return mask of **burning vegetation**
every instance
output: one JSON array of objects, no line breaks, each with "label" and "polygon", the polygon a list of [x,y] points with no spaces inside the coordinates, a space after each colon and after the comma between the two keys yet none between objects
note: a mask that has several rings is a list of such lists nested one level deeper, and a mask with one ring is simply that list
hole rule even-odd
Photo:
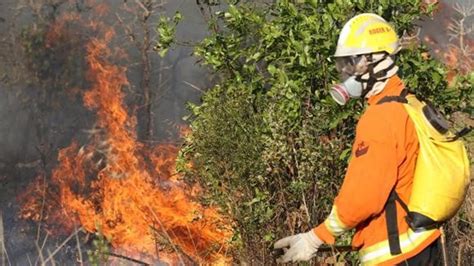
[{"label": "burning vegetation", "polygon": [[113,29],[101,23],[80,21],[79,17],[69,15],[55,21],[47,35],[47,45],[52,45],[68,34],[65,23],[75,20],[94,32],[96,36],[86,40],[86,75],[89,88],[83,95],[84,106],[96,114],[95,127],[88,131],[89,138],[86,144],[81,146],[78,141],[59,151],[57,165],[52,171],[51,177],[41,174],[20,197],[22,205],[20,216],[43,224],[50,234],[69,234],[79,227],[90,233],[99,232],[109,241],[114,250],[132,257],[137,257],[147,261],[153,261],[191,263],[230,263],[229,258],[226,253],[231,232],[228,221],[220,215],[217,209],[199,204],[195,199],[199,187],[191,187],[180,181],[175,169],[175,159],[179,148],[171,144],[162,144],[152,147],[138,141],[136,133],[136,119],[130,115],[124,102],[125,96],[122,89],[128,85],[126,68],[111,63],[112,58],[125,58],[121,49],[111,50],[109,46],[115,35]]}]

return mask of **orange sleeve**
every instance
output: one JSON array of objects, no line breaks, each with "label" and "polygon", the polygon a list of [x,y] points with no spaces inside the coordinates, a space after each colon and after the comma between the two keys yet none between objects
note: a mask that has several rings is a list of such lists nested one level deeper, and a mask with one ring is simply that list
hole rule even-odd
[{"label": "orange sleeve", "polygon": [[329,231],[325,224],[326,223],[321,223],[320,225],[315,228],[314,227],[314,232],[318,237],[320,239],[324,242],[331,245],[335,243],[335,238],[332,232]]},{"label": "orange sleeve", "polygon": [[[397,150],[397,141],[389,122],[386,118],[391,117],[386,115],[379,111],[373,113],[368,111],[361,118],[358,124],[356,132],[356,137],[353,145],[350,162],[341,188],[338,195],[335,200],[331,213],[323,223],[314,229],[315,233],[326,243],[330,243],[334,241],[334,237],[340,235],[345,231],[354,228],[360,223],[373,216],[380,214],[383,210],[387,199],[396,182],[398,173],[398,167],[400,159],[400,155]],[[332,235],[332,239],[328,234]]]}]

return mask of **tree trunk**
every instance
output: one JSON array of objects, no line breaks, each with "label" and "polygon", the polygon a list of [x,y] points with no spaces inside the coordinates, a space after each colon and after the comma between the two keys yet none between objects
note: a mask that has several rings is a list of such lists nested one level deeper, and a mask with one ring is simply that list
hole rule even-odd
[{"label": "tree trunk", "polygon": [[150,140],[153,136],[153,128],[152,105],[152,100],[153,96],[150,87],[150,82],[151,78],[150,71],[151,64],[149,54],[148,54],[151,43],[150,42],[150,31],[148,27],[147,22],[149,16],[148,13],[143,16],[142,24],[144,32],[143,47],[142,45],[141,53],[143,69],[143,73],[141,85],[143,90],[144,100],[143,105],[145,109],[145,129],[144,140]]},{"label": "tree trunk", "polygon": [[140,48],[143,71],[141,83],[143,94],[143,103],[144,113],[143,111],[144,118],[143,120],[145,125],[143,137],[144,141],[150,140],[153,136],[153,116],[152,111],[153,95],[150,87],[151,83],[151,62],[150,57],[148,53],[151,46],[150,34],[150,30],[147,22],[151,14],[153,7],[153,1],[145,0],[136,1],[141,5],[143,12],[141,22],[142,26],[144,35],[142,44]]}]

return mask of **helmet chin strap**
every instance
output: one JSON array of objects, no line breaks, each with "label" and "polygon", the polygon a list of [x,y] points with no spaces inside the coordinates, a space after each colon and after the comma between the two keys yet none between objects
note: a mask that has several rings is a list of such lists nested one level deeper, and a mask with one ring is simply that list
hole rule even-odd
[{"label": "helmet chin strap", "polygon": [[[362,83],[366,85],[362,92],[361,97],[365,98],[368,93],[374,88],[374,86],[377,82],[381,82],[385,81],[389,78],[387,75],[391,69],[392,69],[396,66],[394,61],[392,60],[391,64],[386,68],[377,72],[373,70],[388,57],[389,57],[386,53],[380,60],[373,64],[369,64],[367,67],[367,71],[364,73],[360,75],[356,75],[355,80]],[[366,79],[361,78],[363,77],[367,72],[370,76]],[[369,61],[372,61],[372,55],[373,54],[369,55]]]}]

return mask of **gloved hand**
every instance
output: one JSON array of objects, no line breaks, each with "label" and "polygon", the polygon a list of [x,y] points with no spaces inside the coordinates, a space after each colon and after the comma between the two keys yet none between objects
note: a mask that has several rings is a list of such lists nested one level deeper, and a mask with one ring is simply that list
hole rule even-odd
[{"label": "gloved hand", "polygon": [[305,233],[301,233],[278,240],[274,245],[274,249],[279,249],[283,248],[285,250],[285,254],[276,260],[279,263],[293,262],[302,261],[307,261],[315,256],[319,246],[323,244],[323,241],[318,238],[312,230]]}]

